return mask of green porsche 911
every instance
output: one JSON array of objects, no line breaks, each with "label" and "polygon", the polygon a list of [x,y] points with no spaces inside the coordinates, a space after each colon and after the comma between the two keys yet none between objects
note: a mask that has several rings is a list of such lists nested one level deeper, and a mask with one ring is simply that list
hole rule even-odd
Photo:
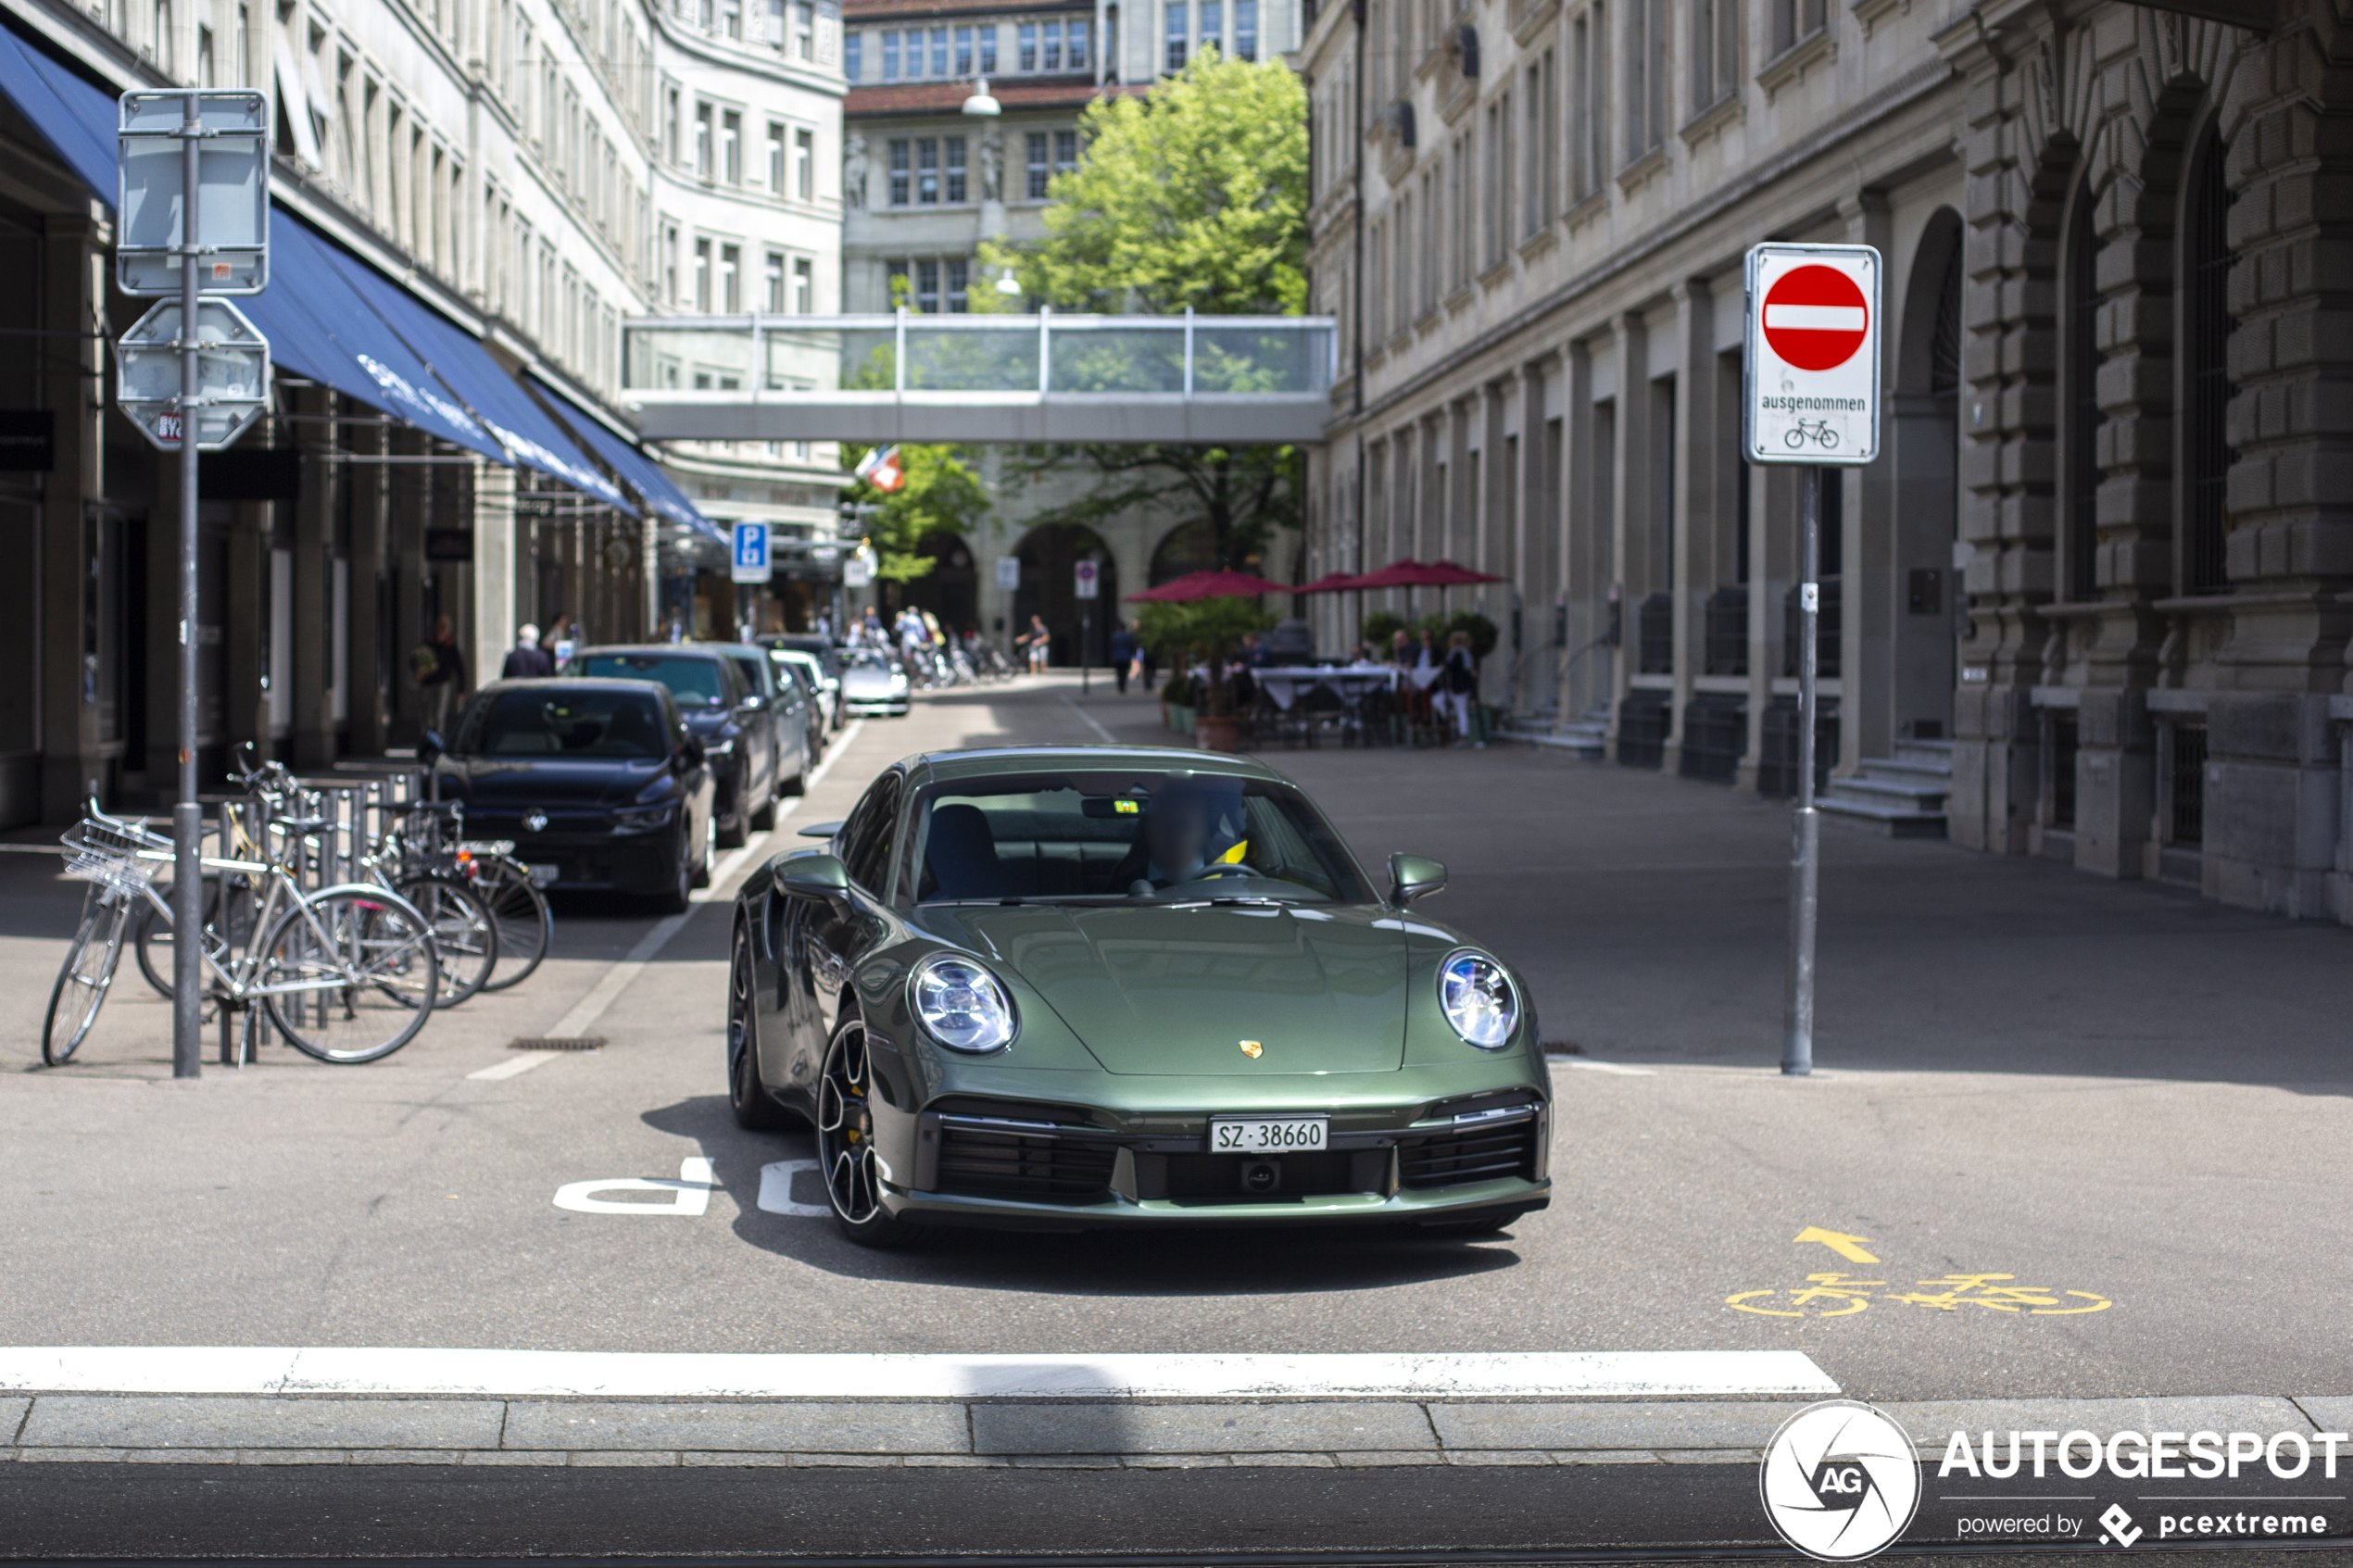
[{"label": "green porsche 911", "polygon": [[1135,1225],[1369,1223],[1489,1231],[1548,1202],[1549,1080],[1526,986],[1500,960],[1408,907],[1444,885],[1442,866],[1398,854],[1378,890],[1317,808],[1278,773],[1246,758],[1146,746],[988,748],[916,756],[883,772],[843,822],[801,830],[830,844],[780,855],[746,883],[736,908],[729,999],[729,1088],[734,1112],[747,1128],[812,1127],[834,1216],[852,1240],[886,1246],[922,1227],[965,1223],[1044,1231]]}]

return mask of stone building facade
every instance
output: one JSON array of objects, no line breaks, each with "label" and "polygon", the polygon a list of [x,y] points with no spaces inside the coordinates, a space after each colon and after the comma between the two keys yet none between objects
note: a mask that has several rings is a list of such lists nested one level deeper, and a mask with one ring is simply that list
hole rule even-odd
[{"label": "stone building facade", "polygon": [[[1857,821],[2196,887],[2215,898],[2301,917],[2352,920],[2353,491],[2338,491],[2353,445],[2337,387],[2353,367],[2346,302],[2327,281],[2345,251],[2347,25],[2325,8],[2214,0],[2195,8],[1944,0],[1365,0],[1324,8],[1299,56],[1314,105],[1313,307],[1344,320],[1331,438],[1313,458],[1308,572],[1363,569],[1402,555],[1450,558],[1504,576],[1483,603],[1507,633],[1486,683],[1529,732],[1614,760],[1784,794],[1793,785],[1796,473],[1739,459],[1743,253],[1765,240],[1872,243],[1884,256],[1882,458],[1825,485],[1824,753],[1832,806]],[[1322,642],[1344,643],[1362,607],[1341,594],[1320,608]]]}]

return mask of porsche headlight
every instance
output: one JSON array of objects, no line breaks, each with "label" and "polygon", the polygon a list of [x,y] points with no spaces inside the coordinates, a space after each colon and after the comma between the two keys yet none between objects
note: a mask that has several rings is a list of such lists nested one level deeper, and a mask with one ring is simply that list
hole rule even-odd
[{"label": "porsche headlight", "polygon": [[1438,980],[1441,1007],[1450,1024],[1466,1042],[1484,1049],[1499,1049],[1509,1042],[1517,1023],[1518,1003],[1513,985],[1501,963],[1482,954],[1465,950],[1450,957],[1441,967]]},{"label": "porsche headlight", "polygon": [[951,955],[937,955],[919,965],[911,982],[913,1008],[925,1031],[940,1044],[962,1052],[983,1053],[1000,1049],[1011,1044],[1016,1030],[1013,1010],[995,976],[976,962]]}]

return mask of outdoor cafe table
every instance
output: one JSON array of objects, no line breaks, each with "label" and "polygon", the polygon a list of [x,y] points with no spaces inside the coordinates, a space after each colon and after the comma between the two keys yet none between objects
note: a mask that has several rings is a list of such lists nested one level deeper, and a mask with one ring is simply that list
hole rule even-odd
[{"label": "outdoor cafe table", "polygon": [[1279,709],[1288,710],[1301,695],[1319,687],[1335,693],[1353,710],[1372,691],[1396,691],[1401,672],[1397,668],[1382,664],[1341,667],[1270,667],[1251,670],[1250,674]]}]

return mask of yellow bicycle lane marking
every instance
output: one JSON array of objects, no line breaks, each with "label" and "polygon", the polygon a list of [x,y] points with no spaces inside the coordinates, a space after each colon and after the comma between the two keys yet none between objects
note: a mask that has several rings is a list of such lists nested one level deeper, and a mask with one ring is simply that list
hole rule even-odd
[{"label": "yellow bicycle lane marking", "polygon": [[[1831,1318],[1861,1314],[1875,1299],[1920,1307],[1949,1313],[1969,1306],[2004,1313],[2032,1315],[2080,1315],[2109,1310],[2114,1301],[2095,1292],[2017,1284],[2015,1274],[1995,1273],[1955,1273],[1917,1281],[1918,1290],[1886,1291],[1890,1281],[1857,1279],[1843,1272],[1808,1273],[1805,1286],[1784,1291],[1779,1287],[1739,1291],[1724,1298],[1728,1308],[1754,1314],[1784,1318]],[[1793,1238],[1793,1244],[1821,1244],[1852,1262],[1876,1263],[1881,1261],[1864,1248],[1869,1239],[1808,1226]],[[1785,1298],[1786,1307],[1759,1304],[1776,1298]]]}]

